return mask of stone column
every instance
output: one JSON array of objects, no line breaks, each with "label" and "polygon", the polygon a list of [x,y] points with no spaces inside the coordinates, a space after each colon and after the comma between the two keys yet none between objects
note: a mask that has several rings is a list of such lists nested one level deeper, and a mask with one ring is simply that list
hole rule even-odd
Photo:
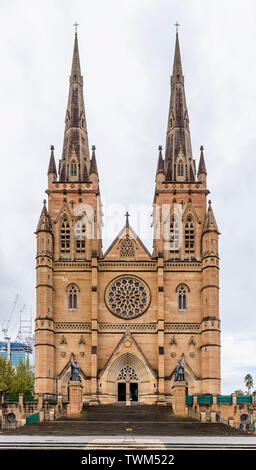
[{"label": "stone column", "polygon": [[96,252],[97,251],[93,250],[92,255],[92,276],[91,280],[92,284],[91,301],[91,342],[92,346],[91,353],[91,398],[88,405],[98,405],[99,403],[97,390],[97,386],[98,378],[97,380],[98,368],[98,261],[96,256]]},{"label": "stone column", "polygon": [[197,409],[197,395],[193,395],[193,405],[192,406],[194,410]]},{"label": "stone column", "polygon": [[23,416],[24,412],[24,395],[25,394],[21,393],[19,395],[19,404],[18,406],[19,410],[18,414],[19,418],[19,422],[20,422]]},{"label": "stone column", "polygon": [[233,417],[229,417],[228,420],[228,424],[230,427],[234,427],[234,418]]},{"label": "stone column", "polygon": [[57,398],[57,406],[58,414],[62,415],[60,414],[62,414],[63,402],[63,398],[62,394],[59,394]]},{"label": "stone column", "polygon": [[213,399],[212,404],[212,408],[216,410],[217,410],[218,405],[217,402],[217,394],[212,394],[212,401]]},{"label": "stone column", "polygon": [[157,283],[158,293],[157,297],[158,315],[157,327],[158,347],[158,373],[159,377],[158,382],[158,391],[159,395],[158,397],[157,404],[161,404],[166,405],[165,396],[165,370],[164,368],[165,360],[164,339],[164,266],[163,259],[162,255],[158,257],[157,276]]},{"label": "stone column", "polygon": [[126,405],[129,406],[131,405],[130,394],[130,380],[126,380]]},{"label": "stone column", "polygon": [[172,396],[173,394],[172,404],[173,410],[175,415],[180,416],[185,416],[186,414],[186,385],[185,381],[174,382],[172,389]]},{"label": "stone column", "polygon": [[39,410],[43,409],[43,394],[40,393],[36,396],[38,396],[38,410],[41,411]]},{"label": "stone column", "polygon": [[237,405],[237,395],[236,394],[232,394],[232,403],[234,406]]},{"label": "stone column", "polygon": [[216,410],[211,410],[210,412],[210,416],[211,422],[214,422],[215,424],[216,420],[216,414],[217,414]]},{"label": "stone column", "polygon": [[75,381],[69,381],[68,387],[69,389],[69,400],[68,415],[77,415],[81,413],[82,409],[82,391],[83,387],[80,381],[79,382]]},{"label": "stone column", "polygon": [[19,404],[23,409],[24,395],[23,393],[19,393]]},{"label": "stone column", "polygon": [[55,415],[55,411],[53,408],[49,410],[49,419],[50,421],[54,421]]}]

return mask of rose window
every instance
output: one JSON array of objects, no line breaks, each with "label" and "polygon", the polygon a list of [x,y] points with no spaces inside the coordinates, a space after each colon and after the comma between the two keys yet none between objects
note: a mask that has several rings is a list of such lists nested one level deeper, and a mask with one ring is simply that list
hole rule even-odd
[{"label": "rose window", "polygon": [[125,380],[128,378],[131,380],[138,380],[138,378],[137,374],[133,368],[131,366],[127,365],[120,371],[118,378],[118,380]]},{"label": "rose window", "polygon": [[123,276],[111,282],[107,288],[105,294],[105,299],[107,306],[112,313],[120,317],[128,319],[134,318],[145,312],[149,305],[150,301],[150,292],[148,287],[144,281],[135,277],[129,276]]}]

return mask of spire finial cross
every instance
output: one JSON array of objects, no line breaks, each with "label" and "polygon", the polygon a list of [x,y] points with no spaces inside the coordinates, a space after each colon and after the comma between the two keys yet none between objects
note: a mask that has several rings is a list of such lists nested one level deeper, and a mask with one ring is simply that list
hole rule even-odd
[{"label": "spire finial cross", "polygon": [[178,33],[178,29],[180,25],[176,20],[176,23],[174,25],[176,28],[176,33]]},{"label": "spire finial cross", "polygon": [[77,28],[79,25],[76,21],[73,25],[75,28],[75,33],[77,33]]},{"label": "spire finial cross", "polygon": [[131,215],[128,213],[128,210],[125,215],[126,219],[126,224],[128,227],[129,223],[129,219],[127,218]]}]

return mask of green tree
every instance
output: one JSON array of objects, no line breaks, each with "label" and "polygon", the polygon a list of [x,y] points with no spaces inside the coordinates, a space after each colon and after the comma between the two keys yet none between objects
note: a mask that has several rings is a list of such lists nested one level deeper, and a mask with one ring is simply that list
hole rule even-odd
[{"label": "green tree", "polygon": [[2,357],[0,357],[0,390],[5,392],[6,393],[10,394],[14,393],[15,375],[15,369],[12,365],[11,362],[6,361],[6,359]]},{"label": "green tree", "polygon": [[34,384],[34,376],[32,368],[29,363],[29,359],[27,357],[26,363],[20,360],[16,369],[15,380],[14,389],[15,387],[15,392],[16,394],[20,393],[29,394],[33,392]]},{"label": "green tree", "polygon": [[20,393],[29,394],[33,392],[34,384],[34,375],[32,367],[30,366],[28,358],[25,364],[20,360],[16,370],[15,369],[12,364],[2,357],[0,357],[0,390],[8,394],[18,394]]},{"label": "green tree", "polygon": [[253,379],[251,374],[247,374],[244,379],[245,386],[247,387],[248,393],[249,395],[251,392],[251,390],[253,386]]},{"label": "green tree", "polygon": [[233,392],[237,395],[244,395],[244,392],[241,390],[236,390]]}]

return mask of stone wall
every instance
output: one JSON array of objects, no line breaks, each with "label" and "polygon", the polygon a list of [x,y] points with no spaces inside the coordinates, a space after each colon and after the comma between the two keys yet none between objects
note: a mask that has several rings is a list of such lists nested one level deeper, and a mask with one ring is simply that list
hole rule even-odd
[{"label": "stone wall", "polygon": [[194,395],[186,398],[186,411],[189,416],[196,417],[202,421],[219,422],[242,429],[255,429],[256,425],[256,391],[250,396],[238,396],[234,394],[228,396],[218,395]]}]

